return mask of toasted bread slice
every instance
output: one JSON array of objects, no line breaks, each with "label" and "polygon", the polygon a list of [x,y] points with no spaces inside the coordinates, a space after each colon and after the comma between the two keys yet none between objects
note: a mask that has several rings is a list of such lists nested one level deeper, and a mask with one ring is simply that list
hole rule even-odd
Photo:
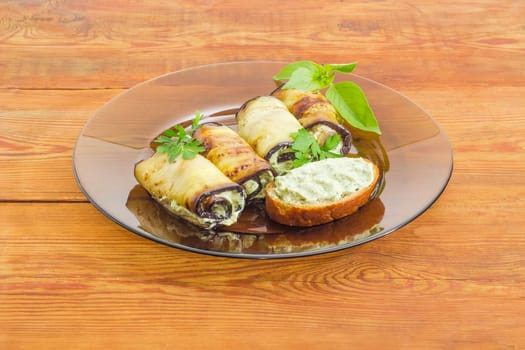
[{"label": "toasted bread slice", "polygon": [[276,222],[290,226],[312,226],[330,222],[356,212],[359,208],[367,203],[378,182],[380,174],[378,167],[368,159],[362,158],[331,158],[307,164],[295,169],[284,175],[277,177],[274,182],[269,184],[266,189],[266,210],[269,217]]}]

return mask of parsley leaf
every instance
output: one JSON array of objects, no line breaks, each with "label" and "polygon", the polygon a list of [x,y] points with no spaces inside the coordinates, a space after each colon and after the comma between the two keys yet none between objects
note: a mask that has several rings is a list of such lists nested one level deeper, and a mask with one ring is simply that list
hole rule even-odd
[{"label": "parsley leaf", "polygon": [[341,140],[340,134],[333,135],[327,138],[326,142],[321,146],[313,135],[303,128],[300,128],[297,132],[290,134],[294,141],[291,148],[295,151],[295,158],[293,164],[295,169],[307,163],[324,159],[342,157],[342,155],[333,151],[338,145]]},{"label": "parsley leaf", "polygon": [[329,136],[322,147],[323,150],[328,152],[336,148],[339,143],[340,143],[341,139],[341,135],[339,134],[335,134],[330,136]]},{"label": "parsley leaf", "polygon": [[307,153],[308,151],[311,147],[312,143],[316,142],[316,140],[305,128],[301,128],[296,132],[292,134],[292,139],[293,137],[294,141],[292,145],[292,149],[299,152],[303,153]]},{"label": "parsley leaf", "polygon": [[159,144],[157,148],[157,152],[162,152],[168,155],[169,162],[173,162],[178,157],[182,154],[182,158],[186,160],[192,159],[196,157],[196,155],[204,151],[205,149],[200,141],[193,138],[194,132],[200,127],[199,125],[202,115],[198,110],[195,117],[192,121],[193,122],[188,133],[181,125],[178,125],[165,131],[164,134],[156,138],[155,142]]}]

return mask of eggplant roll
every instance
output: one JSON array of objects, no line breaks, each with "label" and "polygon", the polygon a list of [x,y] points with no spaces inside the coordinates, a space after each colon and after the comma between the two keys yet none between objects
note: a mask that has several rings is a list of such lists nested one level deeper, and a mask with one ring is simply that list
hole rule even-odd
[{"label": "eggplant roll", "polygon": [[337,134],[341,135],[341,141],[336,150],[345,156],[350,150],[352,141],[351,133],[340,123],[338,114],[332,104],[326,99],[322,93],[292,89],[284,89],[280,87],[273,92],[272,95],[282,101],[293,115],[297,118],[303,127],[311,132],[316,138],[320,144],[323,144],[329,136]]},{"label": "eggplant roll", "polygon": [[198,226],[211,229],[220,226],[227,226],[236,222],[245,205],[245,194],[242,187],[229,179],[212,163],[200,154],[190,160],[185,160],[181,157],[176,158],[173,162],[169,162],[169,158],[165,153],[157,152],[152,157],[138,163],[135,167],[134,175],[138,181],[152,197],[177,216]]},{"label": "eggplant roll", "polygon": [[213,122],[209,122],[201,125],[192,136],[201,142],[205,148],[204,156],[209,160],[230,179],[239,184],[244,188],[248,201],[265,198],[265,188],[268,183],[272,182],[274,177],[273,170],[269,162],[258,155],[245,140],[229,127],[219,123]]},{"label": "eggplant roll", "polygon": [[279,174],[281,174],[293,168],[294,151],[291,147],[293,140],[290,135],[303,127],[298,121],[290,112],[284,103],[275,97],[269,96],[260,96],[246,102],[238,111],[236,117],[239,135],[262,157],[269,161],[274,170]]}]

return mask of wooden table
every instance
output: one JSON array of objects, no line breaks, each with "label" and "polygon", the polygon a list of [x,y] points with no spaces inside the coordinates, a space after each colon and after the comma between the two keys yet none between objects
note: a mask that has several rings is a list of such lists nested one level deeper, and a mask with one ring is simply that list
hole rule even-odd
[{"label": "wooden table", "polygon": [[[521,1],[297,1],[115,1],[9,0],[0,2],[0,349],[219,349],[525,349],[525,62],[525,4]],[[348,250],[310,257],[279,260],[247,260],[207,256],[166,247],[134,235],[108,219],[89,203],[74,182],[71,158],[76,138],[92,114],[106,101],[143,80],[188,67],[226,61],[261,60],[295,61],[305,59],[328,63],[359,61],[358,73],[400,91],[425,108],[446,131],[454,151],[454,171],[448,187],[436,203],[414,222],[385,237]]]}]

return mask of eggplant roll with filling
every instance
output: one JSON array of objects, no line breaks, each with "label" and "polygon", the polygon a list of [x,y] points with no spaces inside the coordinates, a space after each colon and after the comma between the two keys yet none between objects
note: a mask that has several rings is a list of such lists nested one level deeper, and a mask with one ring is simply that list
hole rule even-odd
[{"label": "eggplant roll with filling", "polygon": [[138,163],[135,167],[134,175],[138,181],[152,197],[177,216],[198,226],[210,229],[219,226],[227,226],[236,222],[245,205],[245,194],[242,187],[228,178],[212,163],[200,154],[189,160],[185,160],[180,156],[170,163],[166,153],[156,152],[152,157]]},{"label": "eggplant roll with filling", "polygon": [[239,135],[262,157],[269,161],[274,170],[279,174],[281,174],[293,168],[294,152],[292,148],[293,139],[290,135],[303,127],[298,121],[290,112],[284,103],[275,97],[269,96],[260,96],[246,102],[238,111],[236,117]]},{"label": "eggplant roll with filling", "polygon": [[305,91],[293,89],[284,89],[280,87],[271,94],[282,101],[293,115],[297,118],[303,127],[311,132],[316,138],[320,144],[323,144],[329,136],[337,134],[341,135],[341,141],[335,150],[345,155],[350,151],[352,140],[351,134],[341,123],[338,114],[332,104],[327,100],[323,94],[319,92]]},{"label": "eggplant roll with filling", "polygon": [[244,189],[247,197],[247,201],[262,199],[265,197],[265,188],[267,184],[273,181],[274,177],[273,170],[269,162],[258,155],[245,140],[241,137],[233,130],[227,126],[216,122],[208,122],[201,125],[192,136],[201,142],[205,148],[204,156],[209,160],[231,180],[241,185]]}]

